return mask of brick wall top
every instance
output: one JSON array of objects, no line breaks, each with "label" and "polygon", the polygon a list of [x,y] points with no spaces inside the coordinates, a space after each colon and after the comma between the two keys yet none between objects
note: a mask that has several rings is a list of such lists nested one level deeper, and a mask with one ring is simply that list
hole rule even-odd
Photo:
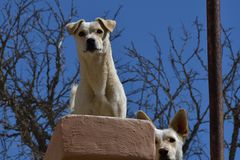
[{"label": "brick wall top", "polygon": [[124,119],[118,118],[97,116],[79,115],[71,115],[63,118],[59,122],[56,127],[52,137],[45,156],[45,160],[154,160],[155,150],[154,128],[151,123],[146,121],[133,119]]}]

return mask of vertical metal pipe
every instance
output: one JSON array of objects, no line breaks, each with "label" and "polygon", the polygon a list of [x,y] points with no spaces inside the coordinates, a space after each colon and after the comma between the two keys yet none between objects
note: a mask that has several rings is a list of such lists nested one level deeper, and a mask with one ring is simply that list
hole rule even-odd
[{"label": "vertical metal pipe", "polygon": [[210,152],[211,160],[224,160],[224,145],[223,122],[223,115],[222,92],[222,54],[221,43],[220,12],[220,0],[207,0],[207,34],[208,56],[208,71],[209,93],[210,115]]}]

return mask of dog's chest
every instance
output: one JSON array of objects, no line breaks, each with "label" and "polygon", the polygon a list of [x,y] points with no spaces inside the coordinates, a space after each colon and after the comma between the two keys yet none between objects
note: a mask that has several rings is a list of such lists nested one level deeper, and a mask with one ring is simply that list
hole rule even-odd
[{"label": "dog's chest", "polygon": [[93,93],[96,97],[100,96],[105,95],[106,85],[107,87],[107,82],[109,71],[109,67],[106,59],[105,56],[91,56],[89,57],[85,57],[85,59],[80,62],[81,68],[81,73],[80,73],[82,78],[86,79],[85,83],[86,82],[93,92]]}]

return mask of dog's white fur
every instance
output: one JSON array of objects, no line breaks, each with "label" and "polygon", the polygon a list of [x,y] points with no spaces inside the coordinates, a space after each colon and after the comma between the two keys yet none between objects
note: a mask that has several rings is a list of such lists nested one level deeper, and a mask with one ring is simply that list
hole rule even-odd
[{"label": "dog's white fur", "polygon": [[[126,102],[126,96],[122,85],[117,74],[112,56],[111,44],[109,38],[111,33],[115,27],[116,22],[112,20],[105,20],[101,18],[97,18],[94,22],[86,22],[83,20],[78,20],[80,21],[70,23],[66,26],[69,33],[74,36],[77,46],[78,56],[80,63],[80,84],[72,86],[72,91],[70,108],[72,109],[74,114],[100,115],[103,116],[109,116],[125,118],[126,116],[126,111],[127,107]],[[93,39],[94,43],[94,50],[88,50],[88,39]]]},{"label": "dog's white fur", "polygon": [[[159,129],[155,128],[155,139],[156,153],[155,160],[181,160],[183,159],[183,155],[182,148],[184,144],[184,142],[188,134],[188,125],[187,114],[185,110],[181,109],[176,114],[171,122],[168,129]],[[151,120],[143,111],[139,111],[137,114],[137,118],[139,119],[143,119],[151,121]]]}]

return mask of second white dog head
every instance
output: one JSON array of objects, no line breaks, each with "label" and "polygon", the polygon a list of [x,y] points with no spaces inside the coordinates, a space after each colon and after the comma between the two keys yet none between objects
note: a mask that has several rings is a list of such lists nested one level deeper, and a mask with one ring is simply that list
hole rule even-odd
[{"label": "second white dog head", "polygon": [[82,19],[76,22],[72,22],[66,25],[67,29],[70,34],[74,36],[77,44],[77,48],[79,52],[79,54],[91,53],[95,53],[102,54],[106,53],[107,45],[110,45],[109,40],[109,33],[113,31],[117,23],[113,20],[106,20],[101,18],[97,18],[95,21],[91,22],[86,22]]},{"label": "second white dog head", "polygon": [[[188,125],[187,114],[185,110],[181,109],[176,113],[174,117],[170,123],[169,128],[165,129],[159,129],[155,128],[155,137],[156,155],[155,160],[182,160],[183,157],[182,148],[184,144],[186,138],[188,134]],[[143,111],[139,111],[137,114],[137,118],[151,121],[151,120]]]}]

